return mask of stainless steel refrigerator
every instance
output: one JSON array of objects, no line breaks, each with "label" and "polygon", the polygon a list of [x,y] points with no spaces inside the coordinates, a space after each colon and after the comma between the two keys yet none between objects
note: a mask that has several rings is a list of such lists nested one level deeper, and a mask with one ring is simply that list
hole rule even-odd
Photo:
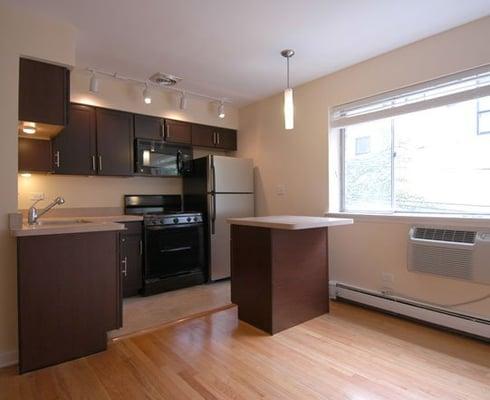
[{"label": "stainless steel refrigerator", "polygon": [[189,172],[184,175],[183,183],[184,207],[186,211],[200,211],[205,214],[207,225],[207,250],[209,266],[209,280],[214,281],[230,277],[230,226],[226,223],[226,218],[237,217],[247,217],[254,216],[254,201],[253,162],[249,159],[210,155],[205,157],[192,160],[192,166]]}]

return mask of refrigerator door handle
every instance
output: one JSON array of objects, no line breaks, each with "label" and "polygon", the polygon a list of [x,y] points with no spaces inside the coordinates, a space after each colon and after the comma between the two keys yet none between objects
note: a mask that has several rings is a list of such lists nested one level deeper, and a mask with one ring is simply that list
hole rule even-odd
[{"label": "refrigerator door handle", "polygon": [[212,179],[212,183],[211,192],[214,193],[216,192],[216,172],[215,168],[214,161],[213,157],[211,155],[210,162]]},{"label": "refrigerator door handle", "polygon": [[211,234],[213,235],[215,234],[215,230],[216,212],[216,196],[213,192],[211,195],[212,210],[211,219]]}]

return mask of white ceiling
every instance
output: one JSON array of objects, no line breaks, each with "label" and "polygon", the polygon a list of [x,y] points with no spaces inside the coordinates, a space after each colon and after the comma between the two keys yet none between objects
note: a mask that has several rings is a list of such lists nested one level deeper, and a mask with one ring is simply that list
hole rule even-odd
[{"label": "white ceiling", "polygon": [[172,73],[185,79],[178,86],[213,96],[229,98],[239,106],[281,91],[285,84],[285,60],[278,54],[282,48],[294,48],[296,52],[291,64],[292,82],[294,86],[388,51],[489,14],[490,0],[233,0],[77,0],[2,0],[8,3],[26,7],[40,13],[65,20],[78,27],[77,62],[79,67],[89,66],[144,79],[158,71]]}]

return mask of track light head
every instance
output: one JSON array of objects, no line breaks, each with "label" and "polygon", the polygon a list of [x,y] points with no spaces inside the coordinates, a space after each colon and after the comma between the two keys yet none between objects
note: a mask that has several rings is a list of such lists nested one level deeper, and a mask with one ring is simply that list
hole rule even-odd
[{"label": "track light head", "polygon": [[149,90],[148,85],[145,85],[145,87],[143,91],[143,97],[145,104],[151,104],[152,102],[152,100],[151,95]]},{"label": "track light head", "polygon": [[180,96],[180,101],[179,106],[180,110],[185,110],[187,107],[187,97],[185,93],[186,92],[182,92]]},{"label": "track light head", "polygon": [[225,112],[224,106],[224,102],[222,100],[219,104],[218,111],[218,116],[220,119],[224,119],[226,115]]},{"label": "track light head", "polygon": [[98,93],[99,89],[99,80],[94,72],[93,71],[90,80],[90,82],[89,91],[93,93]]}]

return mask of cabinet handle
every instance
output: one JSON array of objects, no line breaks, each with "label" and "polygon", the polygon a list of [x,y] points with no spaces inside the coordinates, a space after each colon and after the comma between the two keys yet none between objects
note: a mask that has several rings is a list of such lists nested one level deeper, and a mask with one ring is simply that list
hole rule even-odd
[{"label": "cabinet handle", "polygon": [[161,120],[161,136],[163,141],[165,141],[167,137],[167,123],[166,125],[165,120]]},{"label": "cabinet handle", "polygon": [[123,267],[122,272],[122,273],[126,278],[127,276],[127,256],[125,256],[122,260]]},{"label": "cabinet handle", "polygon": [[60,153],[61,152],[57,151],[55,153],[55,165],[58,169],[60,166]]},{"label": "cabinet handle", "polygon": [[102,157],[100,154],[98,157],[99,167],[99,171],[102,171],[103,170]]},{"label": "cabinet handle", "polygon": [[143,243],[141,239],[139,242],[139,253],[141,257],[143,254]]},{"label": "cabinet handle", "polygon": [[93,171],[96,171],[96,156],[94,155],[92,155],[92,167]]},{"label": "cabinet handle", "polygon": [[217,138],[217,143],[219,146],[220,142],[220,133],[219,132],[216,134]]},{"label": "cabinet handle", "polygon": [[216,132],[213,132],[213,145],[216,145]]}]

